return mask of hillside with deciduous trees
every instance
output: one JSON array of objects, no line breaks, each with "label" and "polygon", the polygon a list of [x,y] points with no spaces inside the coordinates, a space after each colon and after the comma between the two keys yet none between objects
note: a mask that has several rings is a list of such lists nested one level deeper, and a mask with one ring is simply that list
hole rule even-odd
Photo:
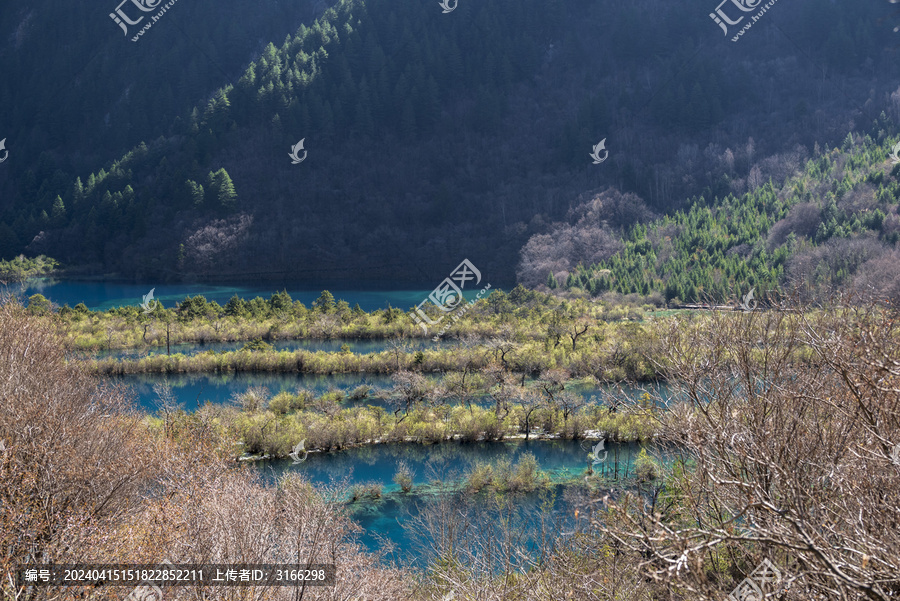
[{"label": "hillside with deciduous trees", "polygon": [[895,121],[883,114],[878,138],[849,134],[839,148],[821,150],[809,158],[802,148],[777,158],[783,179],[756,180],[748,191],[719,198],[695,197],[690,207],[656,220],[638,219],[639,225],[622,229],[621,222],[600,219],[622,214],[625,206],[632,214],[645,212],[638,200],[610,191],[595,195],[571,212],[569,220],[554,225],[550,233],[532,237],[523,250],[518,276],[525,284],[569,291],[573,295],[635,294],[670,303],[733,300],[754,290],[757,298],[778,290],[790,290],[807,299],[822,299],[838,292],[852,292],[857,298],[900,301],[900,169],[889,156],[895,140],[885,135],[895,127]]}]

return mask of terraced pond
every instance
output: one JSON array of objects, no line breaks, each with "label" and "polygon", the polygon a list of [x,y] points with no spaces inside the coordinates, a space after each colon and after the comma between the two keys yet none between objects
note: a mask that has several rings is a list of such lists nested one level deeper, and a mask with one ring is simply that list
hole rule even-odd
[{"label": "terraced pond", "polygon": [[[273,395],[281,391],[295,392],[298,387],[308,388],[318,394],[334,389],[348,392],[362,385],[388,390],[393,385],[389,375],[379,374],[334,374],[330,375],[285,373],[249,373],[242,372],[223,374],[198,374],[180,375],[148,374],[111,377],[110,381],[125,384],[131,388],[139,405],[150,413],[158,409],[158,396],[154,390],[154,385],[168,383],[175,398],[187,410],[193,410],[207,401],[214,403],[224,403],[254,387],[264,387]],[[615,401],[634,402],[643,396],[645,389],[640,387],[611,385],[575,385],[571,389],[584,397],[588,403],[609,403]],[[664,384],[647,385],[647,390],[658,390],[665,398],[667,390]],[[370,398],[363,400],[363,404],[385,405],[377,399]],[[437,380],[439,376],[426,373],[426,377]]]}]

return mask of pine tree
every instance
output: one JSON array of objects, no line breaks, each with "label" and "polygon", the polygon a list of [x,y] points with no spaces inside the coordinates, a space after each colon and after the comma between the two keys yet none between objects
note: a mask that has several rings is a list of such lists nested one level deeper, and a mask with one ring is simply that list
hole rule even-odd
[{"label": "pine tree", "polygon": [[211,172],[208,177],[208,191],[217,204],[219,208],[226,212],[233,211],[237,205],[237,193],[234,185],[226,169],[222,168],[215,172]]},{"label": "pine tree", "polygon": [[335,299],[332,293],[327,290],[323,290],[319,298],[314,301],[312,307],[320,312],[327,313],[333,312],[336,306]]},{"label": "pine tree", "polygon": [[194,208],[200,208],[204,203],[204,190],[203,186],[192,180],[187,180],[186,185],[189,201]]},{"label": "pine tree", "polygon": [[57,195],[51,210],[51,224],[55,227],[62,227],[66,221],[66,210],[61,197]]}]

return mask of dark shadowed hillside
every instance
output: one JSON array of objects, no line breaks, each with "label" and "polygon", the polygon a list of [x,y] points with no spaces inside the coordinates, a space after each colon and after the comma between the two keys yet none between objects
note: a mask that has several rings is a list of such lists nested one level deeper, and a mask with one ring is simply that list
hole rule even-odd
[{"label": "dark shadowed hillside", "polygon": [[[515,1],[465,2],[446,15],[435,2],[412,0],[342,0],[313,24],[259,50],[221,40],[243,17],[224,6],[208,14],[212,34],[195,43],[225,71],[203,70],[209,100],[187,108],[196,99],[164,85],[155,90],[163,106],[152,122],[135,121],[139,137],[111,133],[81,150],[78,138],[48,144],[43,152],[3,165],[0,252],[5,258],[22,251],[50,254],[68,265],[138,276],[181,277],[275,276],[434,279],[466,257],[500,279],[513,277],[522,246],[533,236],[551,233],[551,224],[568,216],[604,223],[610,240],[634,223],[685,208],[694,196],[714,199],[753,190],[768,179],[783,180],[794,164],[780,160],[798,149],[839,144],[849,131],[869,128],[887,106],[897,78],[891,23],[879,21],[890,9],[877,3],[860,6],[817,0],[779,4],[735,44],[709,18],[709,2]],[[89,70],[62,92],[98,115],[88,84],[106,97],[132,98],[139,86],[154,85],[151,51],[171,27],[191,28],[186,5],[175,5],[160,24],[126,52],[87,44],[76,28],[71,43],[74,54],[100,52],[100,61],[130,69]],[[575,207],[602,189],[627,200],[607,215],[609,203],[585,211]],[[247,26],[284,25],[284,18],[261,7]],[[605,137],[609,159],[596,166],[589,157],[592,147]],[[570,267],[606,258],[568,251]],[[303,138],[304,162],[293,165],[288,153]],[[178,67],[177,81],[191,81],[191,63]],[[24,31],[38,39],[49,32],[26,25]],[[52,112],[34,103],[35,120]],[[78,67],[73,65],[56,77],[61,81]],[[21,116],[16,131],[31,131]]]}]

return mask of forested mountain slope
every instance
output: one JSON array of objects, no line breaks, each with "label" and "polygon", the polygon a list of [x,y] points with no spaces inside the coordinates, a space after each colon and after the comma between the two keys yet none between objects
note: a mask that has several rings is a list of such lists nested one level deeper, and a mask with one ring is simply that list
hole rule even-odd
[{"label": "forested mountain slope", "polygon": [[[621,227],[684,207],[687,199],[740,193],[785,170],[766,158],[793,153],[799,145],[839,143],[848,131],[871,124],[888,104],[899,70],[887,49],[896,42],[889,23],[878,22],[889,8],[878,3],[862,6],[818,0],[778,5],[738,43],[730,43],[710,19],[707,1],[618,3],[611,0],[524,0],[460,1],[457,10],[444,15],[437,3],[417,0],[341,0],[315,23],[264,49],[240,77],[211,94],[210,99],[166,123],[142,123],[135,108],[122,108],[145,140],[114,161],[114,148],[127,139],[111,134],[97,151],[90,136],[54,146],[31,164],[5,164],[0,184],[11,195],[0,204],[0,255],[43,252],[68,263],[141,277],[313,276],[394,277],[430,282],[467,256],[496,280],[511,279],[522,244],[571,212],[592,191],[612,187],[634,199],[629,210],[597,217]],[[78,94],[96,81],[132,99],[137,86],[154,86],[154,77],[136,75],[134,81],[93,72],[79,76],[73,94],[92,111],[90,94]],[[159,32],[153,28],[129,55],[100,49],[104,64],[127,63],[134,72],[151,71],[155,58],[146,52]],[[224,5],[206,16],[220,28],[239,27],[240,15]],[[587,153],[605,137],[610,160],[593,166]],[[303,138],[308,156],[297,166],[287,152]],[[177,3],[163,19],[190,28]],[[167,114],[181,110],[167,92],[158,88]],[[65,130],[63,122],[39,131]],[[97,166],[82,170],[86,155]],[[35,121],[48,113],[35,107]]]},{"label": "forested mountain slope", "polygon": [[[239,79],[253,58],[273,39],[281,40],[304,23],[309,24],[327,8],[325,1],[281,2],[274,0],[195,0],[177,3],[136,43],[130,39],[157,11],[142,13],[130,1],[112,0],[38,0],[7,3],[0,12],[0,138],[5,138],[11,156],[0,171],[0,215],[12,205],[32,205],[38,199],[52,196],[71,185],[77,175],[91,172],[140,143],[165,133],[216,88]],[[146,15],[128,37],[110,17],[119,4],[131,19]],[[39,207],[31,206],[28,217],[41,215]],[[33,235],[22,223],[16,231]],[[7,223],[12,225],[16,216],[7,214]],[[161,0],[142,0],[151,7]]]},{"label": "forested mountain slope", "polygon": [[[876,138],[848,135],[841,147],[816,151],[814,156],[805,162],[799,153],[779,158],[797,169],[784,183],[753,181],[748,192],[711,201],[698,197],[687,210],[630,229],[622,239],[595,218],[605,205],[608,212],[619,197],[609,192],[597,196],[573,213],[572,223],[557,224],[549,235],[533,237],[523,251],[520,278],[533,285],[545,283],[551,288],[564,288],[571,293],[598,296],[610,291],[626,294],[661,295],[667,302],[698,301],[732,301],[754,289],[757,299],[775,291],[821,300],[837,292],[852,292],[857,299],[900,299],[900,160],[894,150],[896,139],[887,137],[886,131],[897,131],[900,120],[900,95],[896,95],[893,109],[876,123]],[[590,241],[580,246],[580,253],[571,252],[578,241]]]}]

